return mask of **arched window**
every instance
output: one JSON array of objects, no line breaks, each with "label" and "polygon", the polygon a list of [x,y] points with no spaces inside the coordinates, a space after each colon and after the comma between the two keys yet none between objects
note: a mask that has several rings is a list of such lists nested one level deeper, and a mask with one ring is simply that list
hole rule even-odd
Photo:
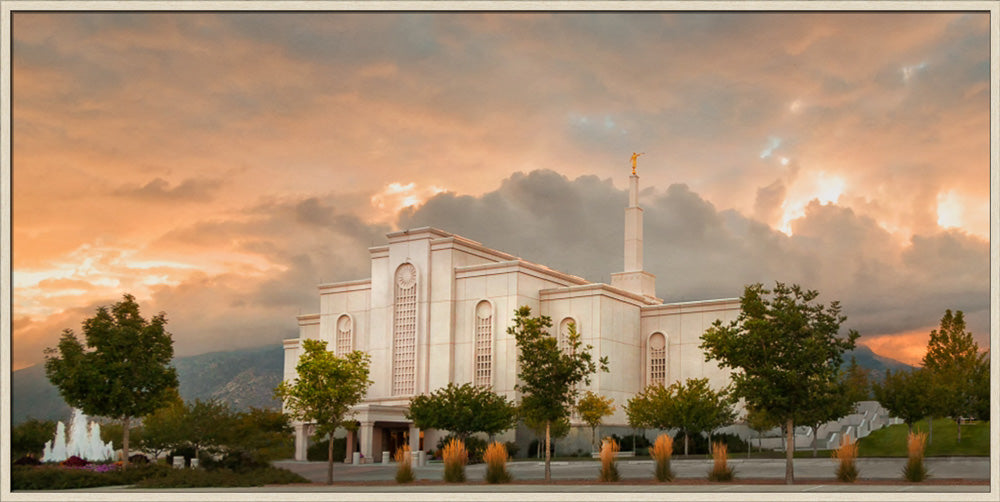
[{"label": "arched window", "polygon": [[648,370],[647,379],[649,385],[655,384],[666,385],[667,366],[666,365],[666,341],[665,336],[661,333],[654,333],[649,337],[647,349],[648,354],[647,365]]},{"label": "arched window", "polygon": [[484,299],[476,305],[475,314],[475,368],[474,385],[490,387],[492,383],[492,342],[493,318],[492,305]]},{"label": "arched window", "polygon": [[398,268],[395,277],[393,348],[392,358],[393,364],[392,395],[411,395],[414,391],[415,374],[416,324],[416,307],[417,273],[413,264],[405,263]]},{"label": "arched window", "polygon": [[579,334],[579,326],[572,317],[567,317],[560,322],[558,344],[560,349],[566,351],[574,351],[569,343],[570,325],[574,325]]},{"label": "arched window", "polygon": [[336,354],[339,356],[343,356],[352,351],[352,340],[353,326],[352,319],[346,314],[339,317],[336,326]]}]

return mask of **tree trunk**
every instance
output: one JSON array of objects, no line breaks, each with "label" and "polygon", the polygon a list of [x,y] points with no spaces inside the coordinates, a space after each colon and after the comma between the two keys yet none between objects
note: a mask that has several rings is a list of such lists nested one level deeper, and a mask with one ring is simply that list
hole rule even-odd
[{"label": "tree trunk", "polygon": [[929,428],[927,444],[931,444],[932,443],[933,435],[933,417],[928,417],[928,426]]},{"label": "tree trunk", "polygon": [[962,418],[958,417],[956,421],[957,421],[957,443],[961,443],[961,436]]},{"label": "tree trunk", "polygon": [[812,426],[813,438],[813,458],[817,457],[818,439],[818,425],[814,425]]},{"label": "tree trunk", "polygon": [[122,464],[123,470],[127,469],[129,462],[129,441],[130,417],[126,416],[123,420],[123,439],[122,443],[123,449],[123,459]]},{"label": "tree trunk", "polygon": [[332,432],[329,436],[328,447],[328,453],[327,484],[332,486],[333,482],[333,436]]},{"label": "tree trunk", "polygon": [[596,441],[596,427],[592,427],[592,450],[594,447],[595,449],[597,444]]},{"label": "tree trunk", "polygon": [[786,461],[785,480],[786,484],[793,484],[794,480],[793,459],[795,447],[794,438],[794,423],[792,418],[788,418],[786,424]]},{"label": "tree trunk", "polygon": [[550,421],[546,421],[545,449],[545,466],[544,473],[546,483],[551,482],[551,470],[550,463],[551,459],[550,450]]},{"label": "tree trunk", "polygon": [[686,458],[688,455],[688,435],[685,431],[684,440],[684,454]]},{"label": "tree trunk", "polygon": [[909,422],[907,422],[908,430],[908,434],[912,434],[913,432],[913,424]]}]

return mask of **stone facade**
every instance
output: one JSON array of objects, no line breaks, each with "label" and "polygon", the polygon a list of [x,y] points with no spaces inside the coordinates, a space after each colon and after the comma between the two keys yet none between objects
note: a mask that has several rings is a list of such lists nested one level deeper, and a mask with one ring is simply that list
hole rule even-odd
[{"label": "stone facade", "polygon": [[[357,433],[349,433],[349,451],[357,449],[367,461],[382,462],[383,451],[392,451],[406,441],[415,450],[432,450],[443,431],[419,431],[403,416],[410,397],[431,392],[452,382],[489,385],[494,391],[516,401],[516,343],[507,332],[517,307],[524,305],[552,319],[552,335],[559,336],[570,322],[575,323],[585,345],[592,345],[594,356],[608,358],[610,372],[594,374],[587,389],[615,399],[616,413],[604,420],[610,431],[627,428],[624,403],[648,384],[706,377],[715,388],[728,384],[728,372],[707,361],[698,347],[701,334],[717,319],[727,322],[739,316],[739,301],[732,299],[666,304],[655,296],[655,277],[642,269],[642,210],[638,206],[638,176],[630,176],[630,202],[626,210],[625,271],[612,275],[612,285],[595,283],[483,246],[477,242],[430,227],[389,233],[387,245],[370,248],[371,279],[319,285],[320,313],[298,316],[299,337],[285,340],[285,379],[294,379],[301,338],[324,339],[337,354],[359,349],[370,354],[372,385],[364,402],[356,407]],[[305,460],[309,425],[296,423],[296,459]],[[590,435],[588,427],[585,434],[573,433],[562,449],[570,452],[588,448]],[[507,432],[501,439],[518,441],[523,454],[534,435],[521,429]]]}]

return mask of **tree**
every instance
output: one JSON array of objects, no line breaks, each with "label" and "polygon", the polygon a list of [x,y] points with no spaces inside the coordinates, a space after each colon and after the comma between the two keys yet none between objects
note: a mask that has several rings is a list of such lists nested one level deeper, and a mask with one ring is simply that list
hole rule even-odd
[{"label": "tree", "polygon": [[464,442],[468,435],[475,432],[483,432],[489,435],[491,440],[494,435],[514,427],[517,419],[515,405],[486,387],[478,386],[467,383],[460,386],[450,383],[445,387],[440,388],[432,393],[415,396],[411,399],[406,415],[418,428],[445,430],[452,432]]},{"label": "tree", "polygon": [[29,419],[11,428],[11,437],[10,444],[12,461],[24,456],[30,455],[37,459],[41,458],[46,442],[53,440],[57,426],[55,422],[51,420],[44,421],[34,418]]},{"label": "tree", "polygon": [[804,411],[796,422],[811,427],[813,439],[813,457],[817,457],[818,439],[817,435],[819,427],[828,422],[836,420],[855,412],[857,402],[866,399],[869,387],[867,375],[864,369],[857,365],[856,360],[852,357],[851,362],[846,371],[842,371],[839,380],[824,387],[817,386],[812,408]]},{"label": "tree", "polygon": [[227,404],[217,400],[204,401],[197,399],[192,403],[186,403],[182,423],[182,436],[184,443],[194,448],[194,454],[196,459],[202,449],[217,454],[229,443],[232,438],[237,419]]},{"label": "tree", "polygon": [[228,450],[240,450],[253,453],[262,459],[271,460],[289,455],[290,441],[289,434],[293,431],[288,416],[279,410],[252,407],[248,410],[237,414],[227,444]]},{"label": "tree", "polygon": [[160,407],[169,399],[171,391],[178,386],[176,371],[170,364],[173,354],[173,342],[170,334],[165,331],[166,317],[162,312],[148,321],[140,315],[139,307],[132,295],[125,294],[122,301],[116,303],[109,309],[104,306],[98,308],[95,315],[83,322],[85,345],[80,343],[71,329],[65,330],[56,348],[46,348],[46,375],[67,403],[89,415],[106,417],[122,421],[124,464],[128,464],[130,423],[132,418],[146,415]]},{"label": "tree", "polygon": [[283,401],[290,416],[296,420],[315,423],[317,435],[329,435],[327,484],[333,484],[333,446],[332,435],[350,413],[350,409],[364,398],[368,388],[373,382],[368,379],[370,356],[362,351],[354,351],[340,357],[326,350],[326,341],[306,339],[301,342],[304,350],[296,367],[298,377],[294,382],[284,381],[275,389],[275,397]]},{"label": "tree", "polygon": [[154,458],[158,458],[160,454],[168,450],[178,448],[183,444],[184,428],[184,422],[187,411],[185,404],[179,394],[175,391],[166,405],[143,417],[142,435],[138,443],[139,447],[151,454]]},{"label": "tree", "polygon": [[976,372],[978,367],[988,362],[986,353],[980,353],[978,345],[974,340],[972,333],[966,330],[963,312],[959,310],[953,315],[949,308],[941,319],[940,328],[931,332],[926,354],[923,359],[923,366],[929,373],[931,385],[934,389],[933,408],[942,415],[951,417],[958,424],[957,441],[961,442],[961,425],[963,417],[974,415],[978,407],[976,402],[977,396],[983,394],[976,390]]},{"label": "tree", "polygon": [[[844,352],[853,348],[859,334],[852,329],[845,338],[837,335],[846,317],[841,315],[839,302],[835,301],[828,307],[814,302],[819,293],[801,289],[798,285],[788,286],[779,282],[771,292],[758,283],[747,286],[741,298],[741,312],[737,320],[725,326],[718,320],[703,334],[701,347],[705,352],[707,360],[717,360],[721,366],[734,369],[731,375],[736,396],[745,400],[749,407],[765,409],[784,424],[789,445],[794,445],[794,422],[813,409],[815,398],[837,380]],[[794,483],[793,458],[794,446],[786,451],[786,483]]]},{"label": "tree", "polygon": [[592,445],[597,448],[596,435],[596,428],[601,425],[604,417],[612,415],[616,409],[613,405],[614,400],[600,395],[588,390],[580,400],[576,407],[581,419],[591,427],[592,431]]},{"label": "tree", "polygon": [[515,311],[514,325],[506,331],[515,338],[518,349],[519,383],[514,388],[522,393],[521,412],[525,418],[546,424],[546,438],[545,481],[551,481],[550,429],[553,422],[568,416],[575,402],[577,393],[576,384],[582,381],[589,386],[591,376],[599,369],[607,371],[607,357],[602,357],[596,363],[590,354],[591,346],[583,347],[574,323],[570,324],[566,352],[561,351],[556,340],[545,331],[552,326],[551,320],[548,316],[531,317],[530,307],[522,306]]},{"label": "tree", "polygon": [[715,429],[731,423],[735,420],[736,414],[734,409],[735,399],[727,387],[716,392],[709,387],[707,378],[689,379],[684,383],[676,382],[668,387],[658,384],[651,385],[628,401],[626,412],[630,424],[634,427],[665,429],[678,428],[684,435],[684,454],[688,456],[690,435],[708,432],[710,436]]},{"label": "tree", "polygon": [[[543,452],[546,434],[546,428],[547,422],[543,421],[536,421],[529,416],[525,415],[524,421],[524,425],[534,433],[538,441],[539,445],[537,449],[537,457],[541,458]],[[550,452],[554,452],[554,442],[567,436],[571,429],[571,425],[568,417],[564,417],[549,424],[548,434],[553,444],[549,448]]]},{"label": "tree", "polygon": [[[745,420],[748,427],[758,433],[758,449],[762,450],[762,436],[764,432],[779,426],[780,424],[779,420],[769,414],[764,409],[748,407]],[[750,455],[750,449],[748,443],[748,459]]]},{"label": "tree", "polygon": [[930,396],[928,392],[928,382],[927,373],[923,368],[909,371],[901,369],[895,372],[887,369],[883,383],[873,382],[872,387],[875,398],[892,416],[902,419],[907,426],[910,433],[912,433],[914,424],[930,414]]}]

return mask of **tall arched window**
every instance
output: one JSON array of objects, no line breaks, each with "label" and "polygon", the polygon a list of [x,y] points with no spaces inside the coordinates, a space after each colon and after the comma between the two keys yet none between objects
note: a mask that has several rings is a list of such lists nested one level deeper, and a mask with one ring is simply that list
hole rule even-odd
[{"label": "tall arched window", "polygon": [[647,350],[648,354],[647,365],[648,370],[647,379],[649,385],[655,384],[666,385],[666,376],[667,372],[666,359],[666,341],[665,336],[661,333],[653,333],[648,340]]},{"label": "tall arched window", "polygon": [[493,314],[491,305],[488,301],[484,300],[477,305],[475,312],[475,368],[474,385],[490,387],[492,383],[492,346]]},{"label": "tall arched window", "polygon": [[336,326],[336,353],[338,356],[342,356],[352,351],[352,338],[353,326],[352,319],[346,314],[339,317]]},{"label": "tall arched window", "polygon": [[572,317],[567,317],[560,322],[558,344],[561,350],[572,350],[569,343],[570,325],[574,325],[579,334],[579,326]]},{"label": "tall arched window", "polygon": [[416,327],[416,305],[417,275],[415,267],[411,264],[407,263],[400,266],[397,270],[395,280],[393,346],[393,366],[392,395],[408,395],[414,392],[415,371]]}]

